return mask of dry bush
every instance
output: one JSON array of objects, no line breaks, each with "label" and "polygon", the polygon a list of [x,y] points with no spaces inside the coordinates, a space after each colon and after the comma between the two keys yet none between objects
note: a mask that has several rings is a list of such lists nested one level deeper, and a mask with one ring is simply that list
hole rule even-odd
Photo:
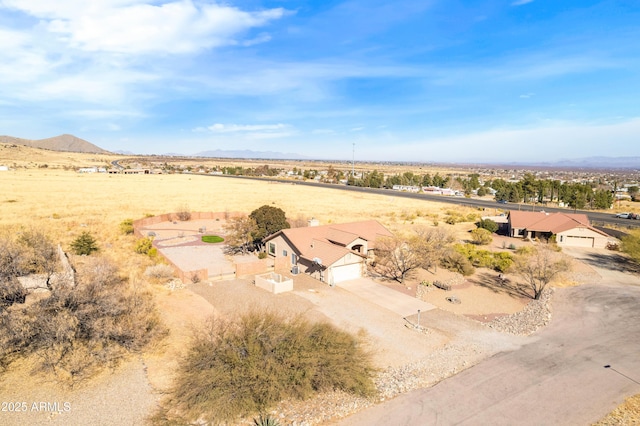
[{"label": "dry bush", "polygon": [[294,218],[296,219],[287,219],[291,227],[292,228],[308,227],[308,219],[304,216],[305,215],[299,214]]},{"label": "dry bush", "polygon": [[164,264],[156,264],[158,265],[153,265],[146,268],[144,275],[149,278],[157,282],[162,283],[166,283],[174,278],[174,271],[172,267],[168,265]]},{"label": "dry bush", "polygon": [[114,366],[129,353],[138,351],[166,332],[161,324],[151,295],[122,279],[114,265],[104,258],[91,258],[78,269],[76,287],[63,286],[52,290],[51,295],[28,306],[23,306],[2,312],[0,320],[4,333],[0,333],[0,363],[7,365],[16,357],[33,355],[39,360],[38,365],[41,369],[54,374],[59,380],[71,384],[88,377],[106,366]]},{"label": "dry bush", "polygon": [[191,218],[191,213],[190,209],[188,205],[184,204],[184,205],[179,206],[175,214],[179,221],[189,221]]},{"label": "dry bush", "polygon": [[363,350],[355,337],[328,324],[311,324],[297,317],[286,319],[272,313],[252,312],[234,322],[212,319],[206,328],[196,335],[177,372],[176,379],[167,399],[152,419],[153,424],[185,424],[197,420],[213,423],[230,422],[242,416],[263,412],[280,401],[287,398],[307,399],[317,392],[337,389],[361,395],[368,396],[374,393],[369,357]]}]

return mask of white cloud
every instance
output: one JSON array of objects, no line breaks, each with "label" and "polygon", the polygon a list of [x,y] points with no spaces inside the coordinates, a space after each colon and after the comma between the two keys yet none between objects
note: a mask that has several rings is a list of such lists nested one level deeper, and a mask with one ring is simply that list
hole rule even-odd
[{"label": "white cloud", "polygon": [[536,93],[527,93],[525,94],[521,94],[519,97],[519,98],[524,99],[528,99],[536,95],[534,94]]},{"label": "white cloud", "polygon": [[[252,12],[244,11],[232,6],[194,2],[190,0],[181,0],[161,3],[148,1],[130,0],[98,1],[72,0],[42,1],[4,0],[1,4],[6,7],[18,10],[42,20],[45,29],[65,45],[85,51],[95,52],[99,51],[132,54],[160,54],[191,53],[206,49],[238,43],[236,39],[252,28],[264,26],[271,21],[281,18],[288,12],[281,8],[268,9]],[[268,41],[268,35],[264,34],[248,42],[253,44]]]},{"label": "white cloud", "polygon": [[[281,130],[286,128],[290,126],[284,124],[252,125],[225,124],[217,123],[207,127],[208,130],[215,133],[225,133],[248,132],[270,131]],[[201,127],[196,129],[202,129]]]}]

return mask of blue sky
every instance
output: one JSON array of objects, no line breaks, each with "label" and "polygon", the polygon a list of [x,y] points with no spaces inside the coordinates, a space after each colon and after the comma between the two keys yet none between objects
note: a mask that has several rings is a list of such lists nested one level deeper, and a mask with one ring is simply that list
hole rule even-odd
[{"label": "blue sky", "polygon": [[0,133],[34,140],[69,132],[107,149],[146,154],[176,153],[191,154],[207,150],[248,150],[294,153],[311,158],[351,160],[354,147],[356,160],[467,162],[534,161],[597,156],[640,156],[640,3],[636,0],[358,0],[347,1],[257,0],[204,1],[172,0],[0,0]]}]

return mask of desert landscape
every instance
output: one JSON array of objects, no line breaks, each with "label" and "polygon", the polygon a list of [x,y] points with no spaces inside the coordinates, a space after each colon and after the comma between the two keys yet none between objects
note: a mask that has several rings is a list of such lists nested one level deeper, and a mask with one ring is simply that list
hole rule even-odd
[{"label": "desert landscape", "polygon": [[[307,425],[332,423],[351,414],[414,389],[428,387],[497,353],[513,350],[527,343],[527,336],[547,324],[552,316],[551,294],[536,303],[521,294],[499,289],[497,272],[479,267],[474,275],[464,277],[442,268],[430,271],[421,270],[402,284],[377,278],[376,283],[406,297],[419,298],[437,308],[415,315],[401,316],[361,298],[344,286],[331,287],[304,275],[294,276],[294,292],[275,296],[253,286],[252,277],[187,283],[158,283],[145,274],[146,270],[164,260],[135,253],[136,237],[121,233],[120,223],[187,209],[194,212],[250,212],[265,204],[283,209],[291,222],[303,223],[312,218],[326,225],[374,218],[393,232],[406,232],[418,227],[447,227],[459,242],[467,242],[475,223],[485,212],[475,209],[383,195],[354,193],[324,188],[192,174],[132,175],[99,173],[79,174],[76,167],[109,163],[118,156],[91,154],[53,153],[32,148],[6,148],[1,151],[4,162],[17,166],[0,174],[1,231],[6,235],[31,229],[43,231],[65,250],[84,231],[96,237],[99,253],[115,262],[126,279],[151,292],[163,324],[168,330],[167,336],[118,364],[69,387],[60,384],[47,373],[33,374],[35,358],[12,361],[9,369],[2,372],[0,392],[6,400],[60,402],[61,410],[31,410],[27,413],[2,413],[2,424],[144,424],[162,400],[171,383],[192,337],[211,315],[228,319],[256,309],[276,310],[315,321],[325,321],[362,338],[376,369],[377,398],[360,398],[340,392],[323,393],[306,401],[283,401],[269,412],[283,424]],[[560,252],[571,264],[571,270],[553,282],[554,289],[596,283],[603,278],[596,267]],[[224,223],[193,223],[183,226],[196,236],[203,225],[223,235]],[[515,241],[495,235],[488,249],[498,252]],[[155,230],[169,249],[180,235],[174,235],[159,226]],[[421,282],[450,282],[451,291],[421,286]],[[450,225],[444,220],[453,211],[469,219]],[[509,273],[505,278],[516,284],[521,278]],[[535,243],[517,240],[518,247]],[[72,262],[83,262],[83,258],[71,256]],[[460,304],[446,300],[453,294]],[[238,424],[253,424],[249,417]],[[533,312],[523,320],[522,312]]]}]

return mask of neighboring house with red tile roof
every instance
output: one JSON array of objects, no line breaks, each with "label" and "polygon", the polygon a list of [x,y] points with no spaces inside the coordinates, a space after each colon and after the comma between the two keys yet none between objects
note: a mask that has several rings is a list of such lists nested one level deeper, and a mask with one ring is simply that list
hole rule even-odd
[{"label": "neighboring house with red tile roof", "polygon": [[555,213],[516,211],[509,211],[508,236],[533,239],[537,238],[547,240],[555,235],[556,243],[561,246],[605,248],[610,237],[605,233],[591,226],[588,217],[584,214]]},{"label": "neighboring house with red tile roof", "polygon": [[388,237],[393,235],[385,227],[375,220],[349,223],[284,229],[264,239],[267,254],[276,260],[276,265],[287,265],[292,272],[306,273],[321,281],[326,282],[332,285],[347,280],[359,278],[363,275],[367,260],[373,256],[376,240],[381,237]]}]

